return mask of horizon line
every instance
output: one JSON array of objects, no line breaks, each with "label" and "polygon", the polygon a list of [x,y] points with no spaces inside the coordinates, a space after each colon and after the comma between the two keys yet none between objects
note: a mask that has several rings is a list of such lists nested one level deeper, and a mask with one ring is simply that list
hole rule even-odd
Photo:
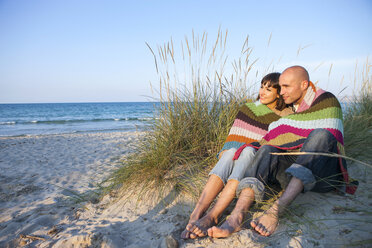
[{"label": "horizon line", "polygon": [[147,103],[160,102],[158,101],[85,101],[77,102],[71,101],[73,102],[0,102],[0,104],[56,104],[73,103]]}]

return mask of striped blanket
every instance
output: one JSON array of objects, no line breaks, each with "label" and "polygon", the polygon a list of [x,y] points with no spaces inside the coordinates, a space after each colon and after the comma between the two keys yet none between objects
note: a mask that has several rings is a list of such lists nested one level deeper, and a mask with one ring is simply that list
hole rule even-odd
[{"label": "striped blanket", "polygon": [[341,107],[336,97],[331,93],[315,87],[311,82],[303,100],[295,113],[281,118],[270,124],[268,131],[264,137],[259,142],[260,146],[265,145],[270,145],[277,146],[283,149],[293,150],[302,147],[305,140],[312,130],[319,128],[326,129],[332,133],[338,142],[338,146],[340,153],[344,154],[343,126],[342,113]]},{"label": "striped blanket", "polygon": [[269,108],[265,105],[258,102],[248,103],[244,104],[239,110],[239,111],[222,148],[219,153],[219,154],[223,151],[232,148],[238,149],[244,145],[249,144],[253,142],[257,142],[263,138],[267,133],[270,123],[279,120],[280,116],[276,114]]},{"label": "striped blanket", "polygon": [[[296,113],[280,118],[274,121],[269,125],[268,130],[262,138],[262,139],[257,142],[241,146],[238,150],[234,159],[238,157],[243,148],[247,146],[252,146],[258,148],[263,145],[271,145],[286,150],[293,150],[301,148],[308,135],[315,129],[321,128],[330,131],[336,139],[339,154],[344,155],[343,123],[342,118],[342,112],[341,107],[336,97],[333,94],[315,87],[311,82],[304,97],[297,110]],[[339,159],[340,168],[346,183],[346,192],[353,194],[357,188],[353,185],[349,184],[349,179],[347,171],[342,159]]]}]

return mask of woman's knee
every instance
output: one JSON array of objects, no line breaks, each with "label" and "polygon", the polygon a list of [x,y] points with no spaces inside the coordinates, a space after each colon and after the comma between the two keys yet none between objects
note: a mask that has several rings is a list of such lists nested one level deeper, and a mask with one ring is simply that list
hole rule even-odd
[{"label": "woman's knee", "polygon": [[226,150],[223,155],[227,154],[226,155],[226,156],[233,157],[235,154],[237,150],[236,148],[231,148],[227,150]]},{"label": "woman's knee", "polygon": [[222,154],[218,155],[220,156],[219,160],[224,160],[224,161],[228,160],[232,160],[237,150],[236,148],[230,148],[230,149],[222,151]]},{"label": "woman's knee", "polygon": [[254,156],[256,151],[256,149],[252,147],[247,146],[249,147],[244,148],[241,154],[243,156]]}]

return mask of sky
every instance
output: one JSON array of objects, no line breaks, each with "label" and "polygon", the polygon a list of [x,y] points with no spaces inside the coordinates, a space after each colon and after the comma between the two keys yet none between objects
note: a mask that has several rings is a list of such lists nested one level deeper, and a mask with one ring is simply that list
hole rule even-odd
[{"label": "sky", "polygon": [[[228,31],[226,49],[228,57],[227,71],[231,70],[231,63],[238,56],[246,37],[249,36],[249,45],[252,49],[252,59],[259,58],[253,69],[261,77],[268,65],[272,65],[272,69],[280,72],[290,65],[301,65],[308,69],[311,80],[319,86],[336,94],[352,95],[356,91],[354,76],[356,63],[361,69],[372,52],[372,0],[286,1],[233,1],[206,0],[170,1],[54,0],[0,0],[0,103],[88,102],[119,102],[148,101],[157,94],[151,91],[150,83],[156,88],[159,83],[159,77],[155,68],[154,59],[146,43],[155,50],[157,46],[172,40],[176,45],[193,34],[200,35],[207,32],[212,42],[219,29]],[[258,83],[257,77],[252,77],[245,83],[252,86]]]}]

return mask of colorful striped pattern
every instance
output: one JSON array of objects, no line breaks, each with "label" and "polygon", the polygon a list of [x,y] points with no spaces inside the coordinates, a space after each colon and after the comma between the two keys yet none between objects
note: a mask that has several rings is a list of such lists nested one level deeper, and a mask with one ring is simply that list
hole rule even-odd
[{"label": "colorful striped pattern", "polygon": [[244,104],[240,109],[234,122],[231,128],[228,136],[220,152],[228,149],[233,148],[239,149],[242,145],[247,144],[261,140],[266,134],[268,130],[270,122],[271,123],[281,118],[265,105],[264,105],[257,101],[258,102]]},{"label": "colorful striped pattern", "polygon": [[[315,88],[311,82],[308,90],[296,113],[283,117],[271,123],[265,136],[261,139],[256,147],[264,145],[272,145],[284,149],[291,150],[300,148],[310,133],[315,129],[321,128],[329,131],[333,134],[337,141],[337,145],[339,154],[344,155],[343,122],[342,112],[341,107],[336,97],[331,93]],[[349,182],[349,177],[346,168],[343,164],[342,159],[339,159],[339,163],[346,185],[346,192],[351,194],[355,193],[357,187]]]},{"label": "colorful striped pattern", "polygon": [[303,143],[312,130],[319,128],[326,129],[332,133],[338,141],[338,145],[342,148],[344,144],[343,135],[343,129],[342,112],[341,107],[336,97],[332,93],[326,92],[320,89],[316,89],[311,82],[311,85],[308,89],[306,94],[296,113],[283,117],[276,121],[270,124],[267,134],[259,141],[260,145],[272,145],[281,147],[285,149],[295,149],[301,147]]},{"label": "colorful striped pattern", "polygon": [[[309,134],[315,129],[322,128],[331,132],[337,140],[337,145],[339,154],[344,155],[343,123],[341,107],[336,97],[332,94],[315,87],[310,81],[310,86],[307,91],[303,100],[295,113],[284,117],[280,117],[276,115],[264,105],[255,103],[255,105],[248,104],[241,109],[223,148],[221,151],[233,147],[238,148],[233,159],[236,160],[244,148],[248,146],[252,146],[258,149],[263,145],[270,145],[279,147],[285,150],[292,150],[301,148]],[[338,162],[346,184],[346,192],[350,194],[354,194],[357,188],[355,181],[350,183],[348,174],[341,157]],[[256,108],[262,110],[266,111],[256,111]],[[262,139],[257,139],[260,135]]]}]

